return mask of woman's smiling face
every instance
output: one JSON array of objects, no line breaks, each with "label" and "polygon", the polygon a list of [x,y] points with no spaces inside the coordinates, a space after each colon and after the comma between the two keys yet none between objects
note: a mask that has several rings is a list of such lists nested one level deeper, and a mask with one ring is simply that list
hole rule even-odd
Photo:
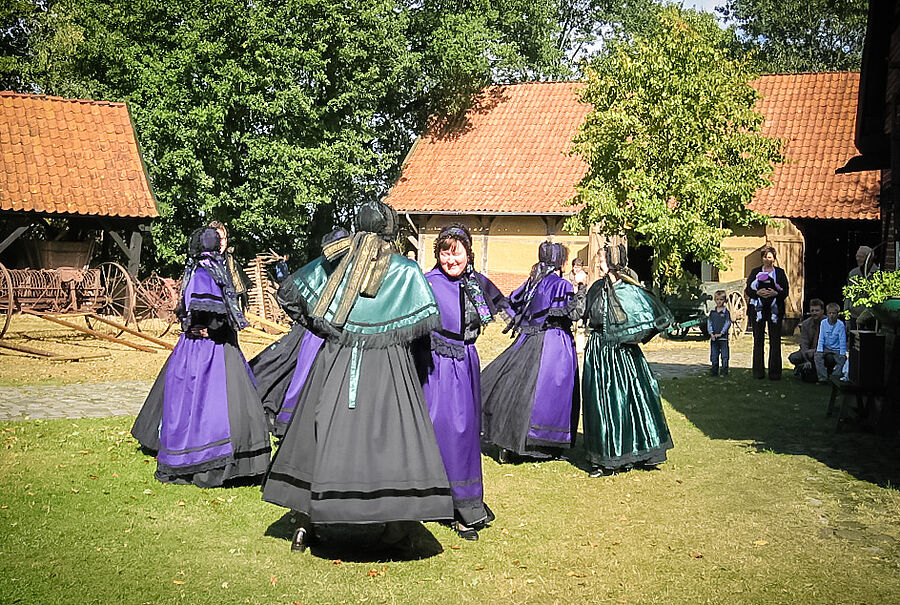
[{"label": "woman's smiling face", "polygon": [[467,253],[464,246],[458,240],[450,240],[451,244],[447,249],[440,250],[439,255],[439,262],[442,269],[446,274],[452,277],[456,277],[462,274],[468,263]]}]

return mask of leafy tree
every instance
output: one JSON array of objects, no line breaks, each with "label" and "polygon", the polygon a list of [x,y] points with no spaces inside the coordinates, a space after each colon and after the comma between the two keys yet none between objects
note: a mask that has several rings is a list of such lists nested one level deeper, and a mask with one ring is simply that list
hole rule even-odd
[{"label": "leafy tree", "polygon": [[284,0],[276,3],[237,0],[48,0],[28,38],[28,51],[14,58],[14,67],[5,72],[20,79],[23,91],[129,102],[163,217],[152,229],[158,263],[172,265],[182,258],[186,231],[214,218],[228,222],[240,256],[271,247],[300,253],[317,251],[319,236],[336,222],[345,222],[356,203],[385,192],[414,136],[433,114],[462,112],[479,89],[495,80],[524,77],[555,57],[549,1],[503,0],[434,1],[404,0]]},{"label": "leafy tree", "polygon": [[683,267],[687,260],[708,261],[724,269],[730,261],[719,245],[732,227],[764,223],[767,219],[747,208],[756,190],[770,184],[768,177],[775,163],[783,161],[780,141],[759,134],[763,116],[753,110],[758,94],[748,83],[752,77],[745,60],[732,57],[728,52],[729,36],[710,15],[668,7],[661,9],[642,34],[609,40],[587,69],[582,100],[594,106],[576,137],[574,150],[588,162],[589,171],[578,186],[574,202],[584,208],[567,223],[570,229],[583,229],[595,222],[605,234],[626,233],[631,244],[649,246],[653,251],[653,278],[668,290],[676,289],[687,279]]},{"label": "leafy tree", "polygon": [[724,6],[717,7],[717,11],[736,27],[740,40],[746,49],[756,50],[762,71],[766,73],[785,73],[836,70],[859,70],[866,25],[868,4],[866,0],[725,0]]}]

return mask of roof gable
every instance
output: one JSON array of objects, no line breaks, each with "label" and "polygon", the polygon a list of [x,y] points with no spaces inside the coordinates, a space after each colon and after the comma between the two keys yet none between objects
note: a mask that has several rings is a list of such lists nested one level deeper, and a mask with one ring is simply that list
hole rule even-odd
[{"label": "roof gable", "polygon": [[[415,213],[510,214],[572,214],[577,208],[563,204],[575,195],[575,186],[588,170],[582,159],[569,154],[572,139],[590,108],[578,100],[579,82],[552,82],[488,87],[480,107],[468,112],[466,124],[455,129],[431,129],[417,141],[408,156],[399,179],[386,200],[399,211]],[[762,133],[786,140],[785,152],[788,162],[776,168],[772,176],[773,186],[757,192],[751,208],[781,218],[879,219],[877,172],[834,174],[855,153],[854,136],[859,77],[858,72],[765,75],[751,83],[761,94],[758,108],[766,117]]]},{"label": "roof gable", "polygon": [[576,82],[520,84],[487,88],[479,107],[467,113],[465,123],[455,128],[434,128],[419,139],[409,153],[400,178],[392,189],[387,201],[399,211],[444,213],[571,214],[575,209],[562,203],[574,197],[576,185],[586,173],[587,167],[581,159],[568,154],[572,138],[591,107],[578,101],[577,93],[584,85]]},{"label": "roof gable", "polygon": [[159,216],[125,103],[73,99],[0,92],[0,211],[21,211],[48,214],[146,218]]},{"label": "roof gable", "polygon": [[754,210],[773,216],[789,218],[848,219],[879,219],[879,173],[875,171],[835,174],[836,170],[857,154],[854,142],[859,84],[859,72],[825,72],[763,76],[752,83],[761,96],[757,109],[766,117],[762,130],[765,135],[785,139],[784,153],[788,161],[776,167],[771,177],[772,186],[758,191],[751,206]]}]

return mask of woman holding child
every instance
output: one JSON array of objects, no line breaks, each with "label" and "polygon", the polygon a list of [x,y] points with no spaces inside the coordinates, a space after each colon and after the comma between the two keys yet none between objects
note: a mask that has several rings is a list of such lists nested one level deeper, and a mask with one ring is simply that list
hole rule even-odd
[{"label": "woman holding child", "polygon": [[755,378],[763,380],[766,376],[766,367],[763,354],[766,327],[768,326],[769,340],[768,375],[771,380],[780,380],[782,372],[781,341],[781,327],[785,312],[785,303],[789,293],[789,284],[784,270],[775,266],[777,256],[774,248],[767,246],[761,250],[762,265],[753,269],[748,275],[745,292],[748,298],[750,319],[754,339],[752,369]]}]

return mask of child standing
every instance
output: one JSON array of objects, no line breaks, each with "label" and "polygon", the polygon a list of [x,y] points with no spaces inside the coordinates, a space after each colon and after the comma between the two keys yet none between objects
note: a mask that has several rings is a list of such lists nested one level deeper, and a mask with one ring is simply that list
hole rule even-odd
[{"label": "child standing", "polygon": [[847,354],[846,341],[846,330],[844,322],[838,318],[841,308],[837,303],[831,302],[826,307],[826,317],[820,324],[818,343],[814,357],[819,383],[824,383],[828,381],[828,374],[825,361],[832,360],[834,364],[832,376],[841,377]]},{"label": "child standing", "polygon": [[721,376],[727,376],[730,353],[729,348],[728,334],[731,324],[730,312],[725,305],[726,295],[725,290],[717,290],[714,295],[715,309],[709,314],[707,322],[707,330],[710,336],[710,346],[711,376],[718,376],[721,370]]}]

